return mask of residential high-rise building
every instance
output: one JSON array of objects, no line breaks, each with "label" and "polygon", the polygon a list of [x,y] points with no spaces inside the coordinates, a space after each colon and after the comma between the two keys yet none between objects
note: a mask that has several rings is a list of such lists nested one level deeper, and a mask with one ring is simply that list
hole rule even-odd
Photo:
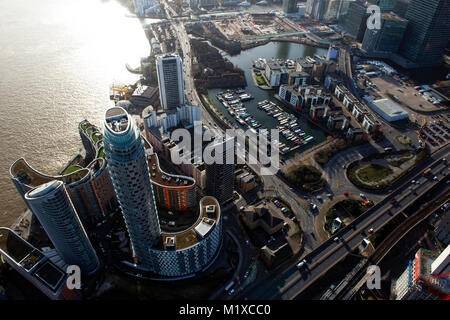
[{"label": "residential high-rise building", "polygon": [[283,0],[283,12],[286,13],[296,13],[297,11],[297,0]]},{"label": "residential high-rise building", "polygon": [[447,247],[440,255],[436,252],[421,248],[416,253],[414,259],[410,260],[406,269],[398,279],[392,284],[392,297],[397,300],[438,300],[450,298],[450,273],[444,269],[448,264],[448,257],[449,251]]},{"label": "residential high-rise building", "polygon": [[363,41],[362,49],[369,53],[394,53],[398,52],[407,28],[408,21],[392,13],[382,13],[381,20],[381,30],[373,29],[366,29],[365,35]]},{"label": "residential high-rise building", "polygon": [[357,1],[350,3],[348,11],[346,15],[342,18],[340,23],[343,27],[344,31],[348,33],[349,35],[353,37],[360,43],[363,39],[364,35],[367,28],[367,20],[370,15],[367,12],[367,4],[362,1]]},{"label": "residential high-rise building", "polygon": [[[206,194],[215,197],[221,205],[231,199],[232,199],[234,188],[234,172],[235,168],[234,159],[234,140],[232,138],[217,142],[217,144],[222,144],[222,153],[219,157],[223,158],[222,159],[221,163],[205,164],[206,176]],[[227,159],[227,154],[233,154],[233,163],[230,163],[230,159]]]},{"label": "residential high-rise building", "polygon": [[185,104],[184,93],[184,82],[182,61],[179,55],[173,54],[157,55],[156,65],[160,99],[162,108],[166,110],[169,109],[175,109],[180,106]]},{"label": "residential high-rise building", "polygon": [[407,59],[413,62],[420,67],[428,67],[440,65],[443,59],[443,53],[447,45],[450,38],[450,1],[446,0],[412,0],[408,7],[405,17],[408,21],[408,27],[400,50],[400,54]]},{"label": "residential high-rise building", "polygon": [[153,269],[154,263],[148,250],[158,241],[161,232],[155,199],[149,173],[143,140],[134,119],[122,108],[114,107],[106,110],[104,124],[104,149],[112,182],[124,217],[134,252],[139,264],[147,268]]},{"label": "residential high-rise building", "polygon": [[62,181],[53,180],[38,187],[30,191],[25,194],[25,200],[32,211],[37,217],[43,227],[60,255],[67,264],[79,266],[81,270],[87,274],[93,274],[98,270],[100,263],[95,251],[92,246],[70,199]]},{"label": "residential high-rise building", "polygon": [[[67,265],[61,258],[53,248],[44,252],[41,251],[25,240],[19,234],[8,228],[0,227],[0,254],[2,258],[26,280],[28,281],[49,298],[53,300],[73,300],[82,298],[81,292],[76,289],[69,289],[67,286],[67,279],[69,275],[67,273]],[[57,259],[58,264],[52,262]]]}]

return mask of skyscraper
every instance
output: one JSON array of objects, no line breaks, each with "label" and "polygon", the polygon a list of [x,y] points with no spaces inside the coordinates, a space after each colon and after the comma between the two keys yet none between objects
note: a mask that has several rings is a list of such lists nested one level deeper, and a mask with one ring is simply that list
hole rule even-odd
[{"label": "skyscraper", "polygon": [[283,12],[286,13],[296,13],[297,11],[297,0],[283,0]]},{"label": "skyscraper", "polygon": [[158,82],[161,105],[164,110],[171,109],[175,109],[179,106],[185,104],[184,93],[184,83],[182,61],[179,55],[173,54],[165,54],[157,57],[156,64]]},{"label": "skyscraper", "polygon": [[62,181],[53,180],[38,187],[30,191],[25,194],[25,200],[32,211],[37,217],[58,252],[66,263],[72,265],[78,265],[82,271],[87,274],[91,274],[97,271],[100,264],[98,258],[78,217]]},{"label": "skyscraper", "polygon": [[370,3],[374,4],[379,6],[382,12],[388,12],[394,10],[397,0],[369,0]]},{"label": "skyscraper", "polygon": [[309,16],[317,20],[323,21],[327,12],[330,0],[309,0],[307,3],[307,7],[306,12]]},{"label": "skyscraper", "polygon": [[135,255],[138,261],[142,266],[153,269],[153,262],[149,250],[158,240],[161,234],[155,199],[148,169],[143,140],[134,120],[123,108],[114,107],[106,110],[104,124],[104,148],[110,174],[114,187],[126,224]]},{"label": "skyscraper", "polygon": [[362,49],[369,53],[397,53],[403,39],[408,23],[408,21],[392,13],[383,13],[381,17],[381,30],[371,29],[366,29],[365,36],[364,36]]},{"label": "skyscraper", "polygon": [[436,66],[441,64],[443,53],[450,37],[450,1],[446,0],[412,0],[408,7],[405,18],[409,21],[407,30],[399,53],[406,58],[412,61],[421,67]]},{"label": "skyscraper", "polygon": [[221,205],[232,198],[234,187],[234,173],[235,167],[234,162],[229,164],[229,159],[227,162],[227,152],[234,155],[234,139],[227,139],[227,140],[218,142],[217,144],[223,144],[221,158],[222,156],[222,163],[205,164],[206,176],[206,194],[215,197]]},{"label": "skyscraper", "polygon": [[369,16],[367,12],[367,4],[362,1],[357,1],[350,3],[349,8],[346,15],[341,19],[341,23],[344,29],[349,35],[353,37],[360,43],[363,39],[364,35],[367,28],[367,20]]}]

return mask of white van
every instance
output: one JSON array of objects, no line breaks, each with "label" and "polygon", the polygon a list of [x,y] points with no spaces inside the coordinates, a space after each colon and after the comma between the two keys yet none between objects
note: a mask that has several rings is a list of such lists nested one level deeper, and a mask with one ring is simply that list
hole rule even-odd
[{"label": "white van", "polygon": [[300,269],[306,264],[306,259],[303,260],[297,264],[297,268]]}]

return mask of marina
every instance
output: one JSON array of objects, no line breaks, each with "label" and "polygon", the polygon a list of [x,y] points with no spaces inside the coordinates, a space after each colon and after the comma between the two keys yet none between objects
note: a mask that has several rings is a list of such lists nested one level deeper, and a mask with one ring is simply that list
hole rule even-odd
[{"label": "marina", "polygon": [[[214,88],[208,89],[208,94],[218,111],[222,113],[224,117],[232,123],[234,128],[244,129],[249,128],[257,131],[266,129],[270,132],[271,129],[275,129],[279,126],[285,126],[293,134],[288,141],[280,131],[279,138],[280,142],[280,153],[285,158],[293,157],[295,152],[302,152],[322,142],[326,139],[326,134],[316,126],[312,125],[306,118],[302,117],[291,119],[283,116],[285,111],[287,116],[293,112],[280,103],[274,96],[275,90],[264,90],[257,86],[253,80],[252,71],[250,67],[259,57],[272,57],[276,56],[280,58],[293,60],[307,56],[322,55],[326,54],[326,50],[314,47],[310,47],[300,44],[281,42],[272,42],[265,45],[246,50],[245,53],[233,56],[226,56],[231,63],[244,71],[247,82],[247,87],[230,90],[225,90],[228,88]],[[244,120],[249,117],[253,117],[261,126],[257,128],[252,127]],[[240,108],[228,108],[224,103],[228,105],[231,101],[239,99]],[[269,101],[274,103],[276,107],[265,110],[257,106],[262,105],[265,100],[264,106]],[[289,127],[291,121],[297,120],[298,127],[293,130]],[[244,112],[248,114],[243,120],[241,117],[236,118],[236,112],[240,113]],[[246,92],[253,98],[241,100],[239,96],[244,95]],[[231,95],[226,96],[231,100],[225,100],[223,96],[226,92]],[[294,132],[300,128],[305,134],[300,137],[301,131]],[[288,120],[281,125],[279,121]],[[219,97],[223,97],[223,101],[219,101]],[[300,138],[294,143],[296,137]]]},{"label": "marina", "polygon": [[[257,103],[257,108],[265,112],[267,116],[275,119],[279,124],[268,128],[262,126],[261,122],[256,119],[245,106],[245,102],[254,99],[252,95],[247,93],[243,89],[237,90],[228,90],[217,93],[216,98],[220,101],[227,111],[241,127],[247,129],[249,128],[261,130],[267,130],[268,134],[268,140],[278,148],[281,154],[286,154],[297,149],[301,146],[305,145],[314,141],[316,139],[311,135],[307,134],[300,126],[295,115],[289,113],[283,110],[282,107],[273,102],[268,100],[264,100]],[[271,141],[270,129],[278,129],[285,143],[275,140]],[[240,127],[236,125],[235,128],[237,129]]]}]

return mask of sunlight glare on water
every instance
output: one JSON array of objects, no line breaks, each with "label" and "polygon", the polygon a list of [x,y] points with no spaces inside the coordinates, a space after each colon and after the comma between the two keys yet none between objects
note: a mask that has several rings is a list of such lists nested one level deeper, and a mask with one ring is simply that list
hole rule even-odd
[{"label": "sunlight glare on water", "polygon": [[32,165],[43,172],[56,173],[75,155],[82,146],[76,125],[85,118],[100,127],[104,111],[111,105],[109,98],[109,85],[114,84],[132,84],[139,78],[126,70],[125,63],[138,67],[141,57],[149,55],[150,47],[139,20],[130,16],[130,11],[115,0],[42,0],[38,1],[22,0],[0,0],[0,75],[0,103],[2,132],[0,163],[0,226],[10,226],[26,208],[9,177],[9,167],[18,157],[24,157]]}]

